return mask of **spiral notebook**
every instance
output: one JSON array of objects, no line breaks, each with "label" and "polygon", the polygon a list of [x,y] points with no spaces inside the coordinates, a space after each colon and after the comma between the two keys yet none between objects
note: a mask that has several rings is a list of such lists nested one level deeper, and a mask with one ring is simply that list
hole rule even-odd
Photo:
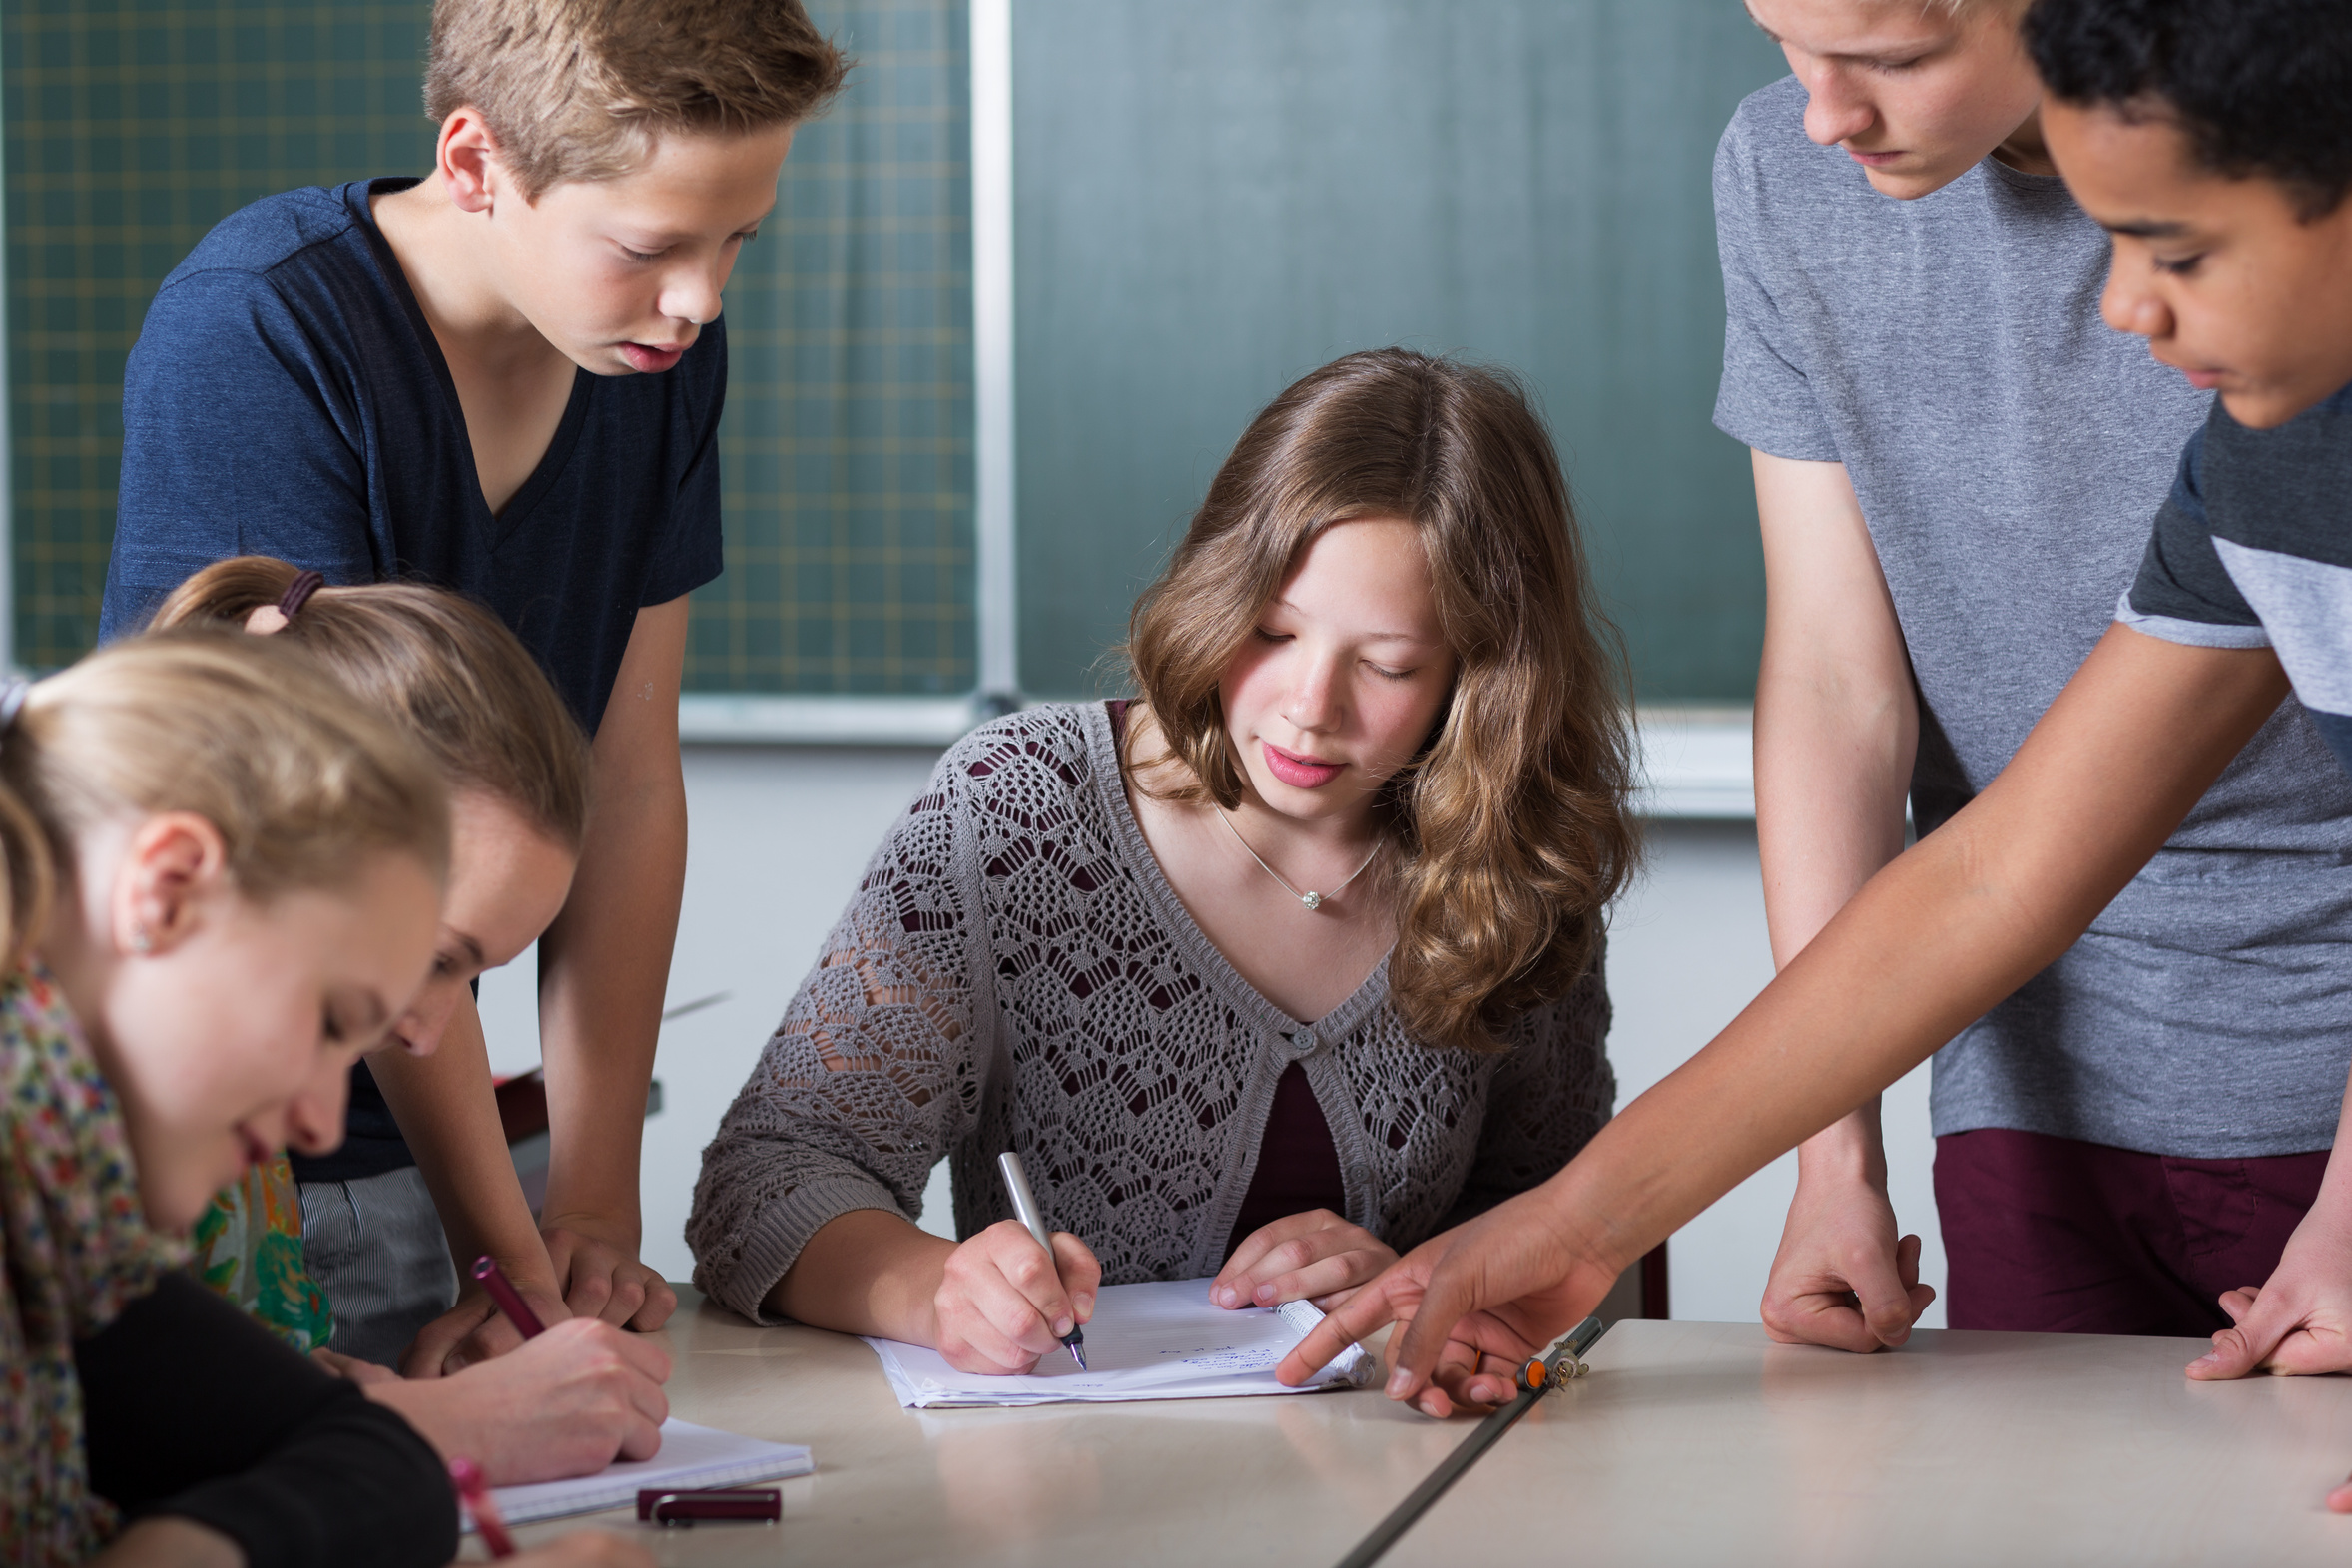
[{"label": "spiral notebook", "polygon": [[618,1507],[633,1507],[639,1488],[694,1489],[742,1484],[809,1474],[814,1470],[813,1454],[807,1446],[770,1442],[671,1419],[661,1425],[662,1448],[651,1460],[616,1462],[595,1475],[565,1480],[493,1488],[493,1494],[504,1521],[517,1524]]},{"label": "spiral notebook", "polygon": [[1293,1302],[1276,1308],[1223,1309],[1209,1301],[1209,1279],[1105,1287],[1083,1335],[1089,1369],[1081,1370],[1066,1349],[1047,1356],[1026,1376],[998,1376],[958,1371],[933,1349],[869,1337],[902,1406],[922,1409],[1272,1395],[1371,1385],[1379,1373],[1375,1359],[1360,1346],[1352,1346],[1310,1383],[1295,1389],[1275,1381],[1274,1368],[1325,1315],[1309,1302]]}]

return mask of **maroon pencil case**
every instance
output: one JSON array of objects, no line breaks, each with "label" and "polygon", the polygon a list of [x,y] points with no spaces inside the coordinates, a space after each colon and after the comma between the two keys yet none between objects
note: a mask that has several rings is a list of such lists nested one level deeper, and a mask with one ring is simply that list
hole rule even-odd
[{"label": "maroon pencil case", "polygon": [[701,1520],[774,1521],[781,1520],[781,1495],[775,1488],[713,1488],[696,1490],[642,1489],[637,1493],[637,1516],[642,1522],[689,1525]]}]

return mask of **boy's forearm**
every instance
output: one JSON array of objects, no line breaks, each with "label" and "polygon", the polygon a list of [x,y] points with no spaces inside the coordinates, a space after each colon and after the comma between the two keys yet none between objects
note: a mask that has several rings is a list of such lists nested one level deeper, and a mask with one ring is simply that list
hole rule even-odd
[{"label": "boy's forearm", "polygon": [[2064,951],[2157,849],[2286,693],[2284,674],[2268,651],[2179,648],[2117,628],[2109,632],[2004,774],[1968,808],[1871,881],[1721,1036],[1617,1116],[1550,1186],[1547,1208],[1570,1245],[1620,1269],[1756,1170],[1884,1089],[1994,1003]]},{"label": "boy's forearm", "polygon": [[843,1214],[819,1229],[766,1300],[770,1309],[807,1325],[921,1344],[937,1343],[935,1302],[954,1244],[919,1230],[898,1214],[878,1210],[859,1210]]},{"label": "boy's forearm", "polygon": [[1888,1181],[1880,1096],[1876,1095],[1802,1142],[1797,1149],[1800,1184],[1817,1190],[1822,1183],[1851,1184],[1883,1192]]},{"label": "boy's forearm", "polygon": [[1759,682],[1755,739],[1755,783],[1758,842],[1768,929],[1776,971],[1786,965],[1872,877],[1903,851],[1908,788],[1916,743],[1916,711],[1908,678],[1899,690],[1876,690],[1855,681],[1832,687],[1767,665]]},{"label": "boy's forearm", "polygon": [[[1767,573],[1767,621],[1757,686],[1753,756],[1758,839],[1767,923],[1776,971],[1799,953],[1860,888],[1903,849],[1908,788],[1917,749],[1917,696],[1898,619],[1858,500],[1841,464],[1779,459],[1759,451],[1752,459]],[[1885,1160],[1876,1097],[1799,1146],[1800,1182],[1885,1186]]]},{"label": "boy's forearm", "polygon": [[435,1053],[421,1059],[394,1048],[376,1052],[369,1065],[413,1153],[440,1216],[460,1278],[472,1260],[487,1253],[513,1274],[552,1286],[552,1272],[515,1173],[499,1114],[479,1015],[470,995],[461,997]]},{"label": "boy's forearm", "polygon": [[2339,1109],[2338,1128],[2318,1194],[2313,1205],[2313,1212],[2352,1227],[2352,1082],[2348,1082]]},{"label": "boy's forearm", "polygon": [[1858,499],[1841,464],[1783,459],[1752,453],[1767,585],[1767,618],[1757,684],[1753,757],[1758,838],[1768,925],[1776,969],[1786,964],[1878,870],[1902,852],[1908,787],[1917,748],[1917,697],[1901,629]]},{"label": "boy's forearm", "polygon": [[639,1154],[666,985],[682,899],[686,846],[686,803],[681,780],[673,787],[651,789],[613,810],[600,809],[569,902],[541,943],[540,1007],[551,1125],[551,1174],[541,1223],[590,1230],[633,1253],[639,1244]]},{"label": "boy's forearm", "polygon": [[[1754,746],[1758,840],[1768,932],[1777,971],[1793,959],[1868,881],[1902,852],[1907,795],[1917,736],[1916,699],[1907,669],[1864,658],[1840,663],[1836,643],[1813,637],[1814,626],[1784,622],[1768,642],[1759,675]],[[1798,1149],[1801,1182],[1853,1183],[1883,1190],[1886,1170],[1877,1096],[1804,1142]]]},{"label": "boy's forearm", "polygon": [[581,859],[564,909],[540,940],[540,1015],[551,1124],[551,1163],[542,1226],[575,1229],[634,1255],[641,1241],[638,1176],[646,1103],[682,899],[687,849],[687,805],[676,722],[689,606],[684,597],[640,611],[593,745],[593,806]]}]

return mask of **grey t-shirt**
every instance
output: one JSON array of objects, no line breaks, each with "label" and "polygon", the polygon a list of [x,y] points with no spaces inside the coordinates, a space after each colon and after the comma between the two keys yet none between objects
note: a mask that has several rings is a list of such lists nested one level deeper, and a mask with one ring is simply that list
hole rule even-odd
[{"label": "grey t-shirt", "polygon": [[[2029,176],[1989,159],[1937,193],[1908,203],[1880,196],[1844,151],[1805,138],[1803,88],[1788,78],[1747,98],[1720,143],[1713,177],[1729,324],[1716,424],[1773,456],[1843,462],[1856,488],[1901,624],[1920,693],[1922,739],[1912,797],[1921,832],[1943,823],[1997,775],[2109,623],[2139,563],[2183,443],[2204,418],[2209,399],[2097,315],[2109,247],[2057,178]],[[1932,1110],[1937,1135],[1993,1126],[2181,1157],[2226,1159],[2329,1148],[2352,1046],[2352,784],[2291,698],[2196,807],[2178,833],[2067,953],[1950,1043],[1935,1059]]]}]

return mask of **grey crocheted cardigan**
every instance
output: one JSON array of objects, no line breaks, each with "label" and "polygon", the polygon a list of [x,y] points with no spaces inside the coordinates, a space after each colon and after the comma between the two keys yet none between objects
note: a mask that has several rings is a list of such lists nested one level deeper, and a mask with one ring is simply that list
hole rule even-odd
[{"label": "grey crocheted cardigan", "polygon": [[873,858],[859,888],[705,1154],[687,1232],[701,1290],[748,1317],[775,1322],[762,1303],[818,1229],[845,1212],[880,1208],[917,1219],[929,1170],[950,1160],[958,1235],[968,1236],[1011,1214],[992,1164],[1000,1151],[1017,1148],[1051,1224],[1083,1238],[1113,1284],[1213,1275],[1252,1179],[1277,1082],[1290,1062],[1301,1063],[1331,1131],[1344,1179],[1347,1217],[1401,1251],[1552,1175],[1609,1117],[1615,1084],[1603,1049],[1610,1009],[1599,965],[1568,995],[1519,1019],[1498,1055],[1428,1047],[1407,1036],[1389,1000],[1386,961],[1348,999],[1312,1025],[1289,1018],[1244,981],[1195,924],[1162,874],[1125,797],[1107,710],[1094,703],[1030,709],[979,729],[952,748]]}]

